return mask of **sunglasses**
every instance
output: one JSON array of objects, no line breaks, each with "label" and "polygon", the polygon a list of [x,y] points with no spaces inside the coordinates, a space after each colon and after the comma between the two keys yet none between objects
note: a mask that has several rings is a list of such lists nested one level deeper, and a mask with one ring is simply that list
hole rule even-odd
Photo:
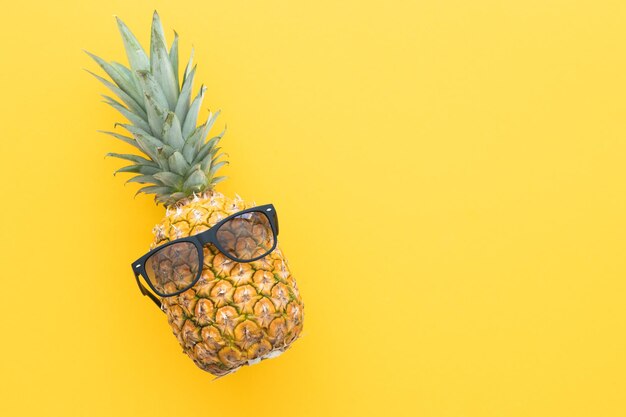
[{"label": "sunglasses", "polygon": [[271,203],[241,211],[225,218],[207,230],[195,235],[170,241],[151,250],[133,263],[132,267],[137,283],[142,294],[148,296],[161,308],[161,301],[150,292],[139,280],[139,275],[155,293],[161,297],[169,297],[177,295],[193,287],[201,277],[204,258],[203,247],[211,243],[222,253],[233,261],[243,263],[252,262],[266,256],[276,248],[278,231],[278,220],[275,208]]}]

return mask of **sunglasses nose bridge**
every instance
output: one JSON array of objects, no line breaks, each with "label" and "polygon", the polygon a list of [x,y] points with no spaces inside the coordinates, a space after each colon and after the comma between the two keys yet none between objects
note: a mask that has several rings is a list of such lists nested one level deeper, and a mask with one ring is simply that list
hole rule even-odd
[{"label": "sunglasses nose bridge", "polygon": [[209,230],[207,231],[202,233],[198,235],[197,234],[197,239],[201,245],[202,246],[204,246],[212,242],[211,233],[211,231]]}]

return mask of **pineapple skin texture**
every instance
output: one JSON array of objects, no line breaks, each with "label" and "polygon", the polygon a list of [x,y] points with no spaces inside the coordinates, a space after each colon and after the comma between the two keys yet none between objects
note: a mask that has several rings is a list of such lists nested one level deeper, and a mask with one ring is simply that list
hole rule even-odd
[{"label": "pineapple skin texture", "polygon": [[[287,261],[278,244],[275,250],[263,258],[249,263],[238,263],[226,257],[211,244],[204,247],[204,263],[201,277],[194,287],[178,295],[162,298],[162,307],[174,334],[184,351],[198,367],[216,376],[222,376],[232,372],[244,365],[256,363],[263,359],[277,356],[290,346],[301,334],[303,323],[303,304],[294,278],[289,270]],[[256,205],[246,203],[240,198],[230,199],[218,192],[213,191],[193,198],[175,207],[168,208],[164,219],[152,229],[155,236],[152,248],[172,240],[196,234],[208,229],[227,216]]]}]

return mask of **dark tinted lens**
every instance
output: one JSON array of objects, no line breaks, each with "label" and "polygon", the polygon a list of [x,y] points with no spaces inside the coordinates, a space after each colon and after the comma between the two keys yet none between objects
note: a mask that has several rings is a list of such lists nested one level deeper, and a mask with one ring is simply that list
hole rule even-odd
[{"label": "dark tinted lens", "polygon": [[269,220],[265,214],[261,212],[249,212],[235,217],[222,225],[217,232],[217,238],[222,250],[232,257],[244,260],[249,260],[263,256],[271,251],[274,244],[274,235]]},{"label": "dark tinted lens", "polygon": [[165,295],[169,295],[188,288],[192,283],[198,274],[199,268],[199,261],[198,250],[194,244],[189,242],[181,242],[167,246],[153,254],[145,263],[145,268],[148,278],[153,286],[161,293]]}]

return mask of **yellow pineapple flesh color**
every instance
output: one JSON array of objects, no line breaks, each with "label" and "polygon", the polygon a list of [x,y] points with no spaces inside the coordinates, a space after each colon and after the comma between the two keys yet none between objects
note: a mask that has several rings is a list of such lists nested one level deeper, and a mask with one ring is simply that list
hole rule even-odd
[{"label": "yellow pineapple flesh color", "polygon": [[[263,258],[249,263],[238,263],[228,258],[212,245],[206,245],[204,249],[204,263],[201,277],[194,287],[176,296],[163,298],[163,307],[174,334],[185,352],[198,367],[217,376],[223,376],[245,365],[278,355],[290,346],[302,331],[303,317],[303,304],[295,281],[289,270],[287,261],[279,247]],[[165,218],[154,228],[155,239],[152,248],[172,240],[196,234],[208,229],[225,217],[247,208],[255,207],[239,198],[231,199],[215,191],[211,191],[168,208]]]}]

